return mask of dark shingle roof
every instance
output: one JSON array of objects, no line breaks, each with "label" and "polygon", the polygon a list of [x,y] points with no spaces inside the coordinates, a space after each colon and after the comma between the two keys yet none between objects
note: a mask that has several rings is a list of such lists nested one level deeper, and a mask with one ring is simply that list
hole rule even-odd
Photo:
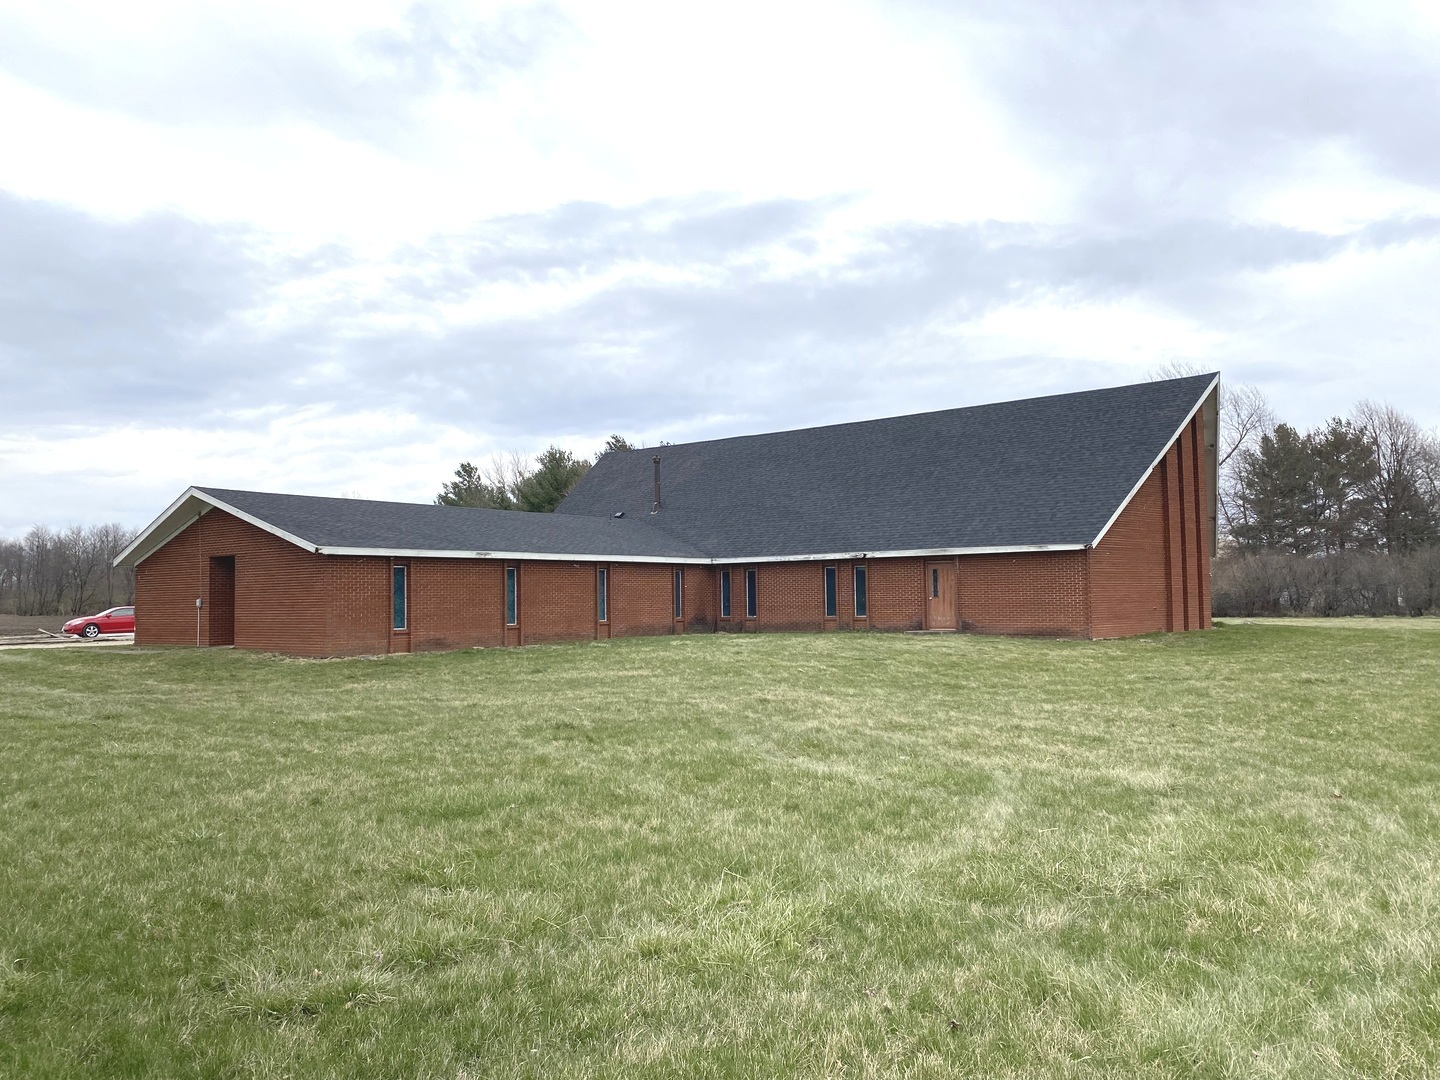
[{"label": "dark shingle roof", "polygon": [[[1163,451],[1216,377],[1209,374],[1106,389],[837,425],[606,454],[556,511],[562,518],[603,517],[623,509],[629,518],[645,519],[714,558],[725,560],[852,552],[1074,545],[1090,544]],[[652,516],[652,456],[662,457],[662,511]]]},{"label": "dark shingle roof", "polygon": [[[205,488],[190,489],[120,554],[116,564],[134,565],[207,505],[228,506],[315,549],[476,554],[494,553],[613,559],[727,561],[879,552],[1081,546],[1094,542],[1208,391],[1216,376],[1202,376],[839,425],[606,454],[553,515]],[[662,511],[651,515],[653,454],[662,455]]]},{"label": "dark shingle roof", "polygon": [[672,559],[703,558],[703,553],[641,520],[568,516],[418,504],[278,494],[215,488],[196,488],[201,493],[320,548],[350,548],[427,551],[526,553]]}]

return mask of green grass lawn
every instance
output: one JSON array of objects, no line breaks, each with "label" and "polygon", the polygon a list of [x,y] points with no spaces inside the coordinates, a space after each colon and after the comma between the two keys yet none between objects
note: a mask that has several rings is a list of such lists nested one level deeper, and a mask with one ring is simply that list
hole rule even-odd
[{"label": "green grass lawn", "polygon": [[876,635],[689,637],[316,663],[225,651],[0,651],[0,1075],[189,1077],[1090,1076],[1434,1076],[1440,1069],[1440,621],[1227,625],[1212,632],[1102,643]]}]

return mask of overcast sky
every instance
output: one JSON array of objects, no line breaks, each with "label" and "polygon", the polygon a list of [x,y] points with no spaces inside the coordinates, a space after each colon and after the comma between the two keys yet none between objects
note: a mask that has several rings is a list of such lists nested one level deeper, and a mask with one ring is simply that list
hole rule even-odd
[{"label": "overcast sky", "polygon": [[147,523],[189,484],[428,502],[460,461],[557,444],[592,454],[612,431],[649,444],[783,429],[1139,381],[1164,363],[1189,363],[1262,388],[1284,419],[1310,426],[1368,396],[1440,425],[1440,2],[946,2],[413,4],[358,0],[335,3],[0,3],[0,536],[38,524]]}]

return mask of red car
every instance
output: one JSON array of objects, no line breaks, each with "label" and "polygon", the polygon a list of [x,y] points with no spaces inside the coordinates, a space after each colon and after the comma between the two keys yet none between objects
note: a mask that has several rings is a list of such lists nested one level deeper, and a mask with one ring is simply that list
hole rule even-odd
[{"label": "red car", "polygon": [[108,609],[96,615],[72,619],[64,624],[62,632],[93,640],[103,634],[133,633],[135,628],[134,606],[122,606]]}]

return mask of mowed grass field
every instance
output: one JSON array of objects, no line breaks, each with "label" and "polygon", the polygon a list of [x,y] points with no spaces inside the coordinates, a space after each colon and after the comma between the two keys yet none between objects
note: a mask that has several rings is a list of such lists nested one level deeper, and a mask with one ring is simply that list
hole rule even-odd
[{"label": "mowed grass field", "polygon": [[876,635],[688,637],[368,660],[305,662],[226,650],[0,652],[0,1076],[195,1077],[1221,1077],[1436,1076],[1440,1065],[1440,621],[1227,625],[1212,632],[1102,643]]}]

